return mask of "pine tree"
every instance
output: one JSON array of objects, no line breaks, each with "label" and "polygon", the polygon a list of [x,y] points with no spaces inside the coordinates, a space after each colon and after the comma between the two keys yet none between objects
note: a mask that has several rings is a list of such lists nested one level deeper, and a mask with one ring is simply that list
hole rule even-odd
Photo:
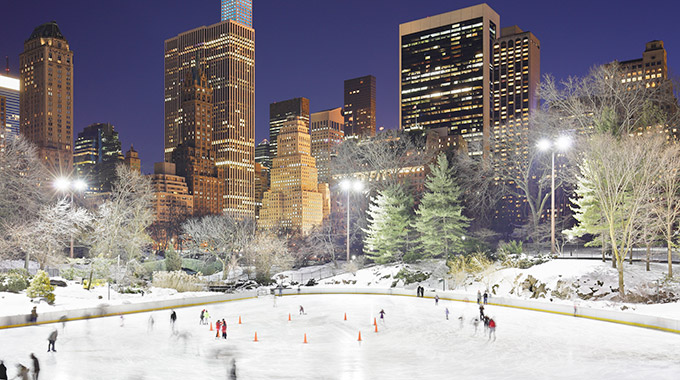
[{"label": "pine tree", "polygon": [[366,234],[364,252],[377,263],[386,263],[400,260],[408,246],[409,231],[412,220],[412,212],[413,198],[399,185],[393,185],[379,192],[378,196],[374,198],[367,212],[368,216],[368,228],[364,230]]},{"label": "pine tree", "polygon": [[461,191],[454,179],[453,170],[444,154],[440,154],[437,159],[437,163],[430,165],[430,171],[425,184],[427,191],[423,196],[419,207],[416,213],[414,227],[419,234],[420,255],[414,255],[413,259],[436,257],[443,254],[445,257],[461,249],[464,235],[470,220],[462,214],[463,208],[461,204]]},{"label": "pine tree", "polygon": [[182,266],[182,259],[179,253],[175,251],[175,250],[171,243],[168,248],[165,252],[165,265],[167,271],[177,271],[181,270]]},{"label": "pine tree", "polygon": [[55,296],[53,292],[55,288],[50,284],[50,280],[48,275],[45,271],[39,270],[34,277],[30,285],[27,290],[27,296],[31,298],[44,297],[49,301],[47,302],[51,304],[55,301]]}]

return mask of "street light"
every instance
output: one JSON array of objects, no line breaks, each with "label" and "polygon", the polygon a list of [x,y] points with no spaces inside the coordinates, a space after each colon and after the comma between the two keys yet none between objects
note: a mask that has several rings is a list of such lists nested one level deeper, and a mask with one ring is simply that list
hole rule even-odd
[{"label": "street light", "polygon": [[364,188],[363,182],[357,179],[345,179],[340,182],[341,189],[347,193],[347,205],[346,236],[346,258],[348,263],[350,260],[350,237],[349,233],[350,219],[350,194],[352,191],[357,192],[361,192]]},{"label": "street light", "polygon": [[555,152],[565,152],[571,147],[572,143],[571,137],[562,134],[553,141],[546,139],[542,139],[537,142],[537,148],[541,151],[550,151],[552,160],[551,161],[551,232],[551,254],[556,254],[555,223]]},{"label": "street light", "polygon": [[[59,191],[63,193],[69,192],[70,196],[70,208],[73,208],[74,198],[74,192],[84,192],[87,188],[87,184],[84,180],[80,179],[74,179],[72,180],[66,177],[60,177],[54,180],[53,186]],[[73,258],[74,256],[74,238],[71,232],[70,245],[70,257]]]}]

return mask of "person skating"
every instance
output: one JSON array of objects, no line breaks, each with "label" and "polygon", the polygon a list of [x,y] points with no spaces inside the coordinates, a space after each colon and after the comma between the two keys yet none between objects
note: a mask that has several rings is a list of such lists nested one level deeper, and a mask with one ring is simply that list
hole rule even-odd
[{"label": "person skating", "polygon": [[481,296],[482,298],[480,290],[478,290],[477,295],[477,301],[478,305],[481,304]]},{"label": "person skating", "polygon": [[227,324],[225,320],[223,318],[222,321],[221,325],[222,331],[222,337],[223,339],[227,339]]},{"label": "person skating", "polygon": [[17,378],[21,380],[30,380],[29,377],[29,369],[21,364],[17,364],[17,371],[18,373]]},{"label": "person skating", "polygon": [[445,312],[446,320],[449,320],[449,311],[448,307],[446,307]]},{"label": "person skating", "polygon": [[483,320],[484,318],[484,306],[482,305],[479,306],[480,315],[480,319]]},{"label": "person skating", "polygon": [[32,323],[37,323],[38,314],[37,313],[37,308],[35,305],[32,309],[29,320]]},{"label": "person skating", "polygon": [[173,333],[175,330],[175,324],[177,319],[177,315],[175,311],[173,310],[172,310],[170,318],[171,320],[171,326]]},{"label": "person skating", "polygon": [[208,311],[206,310],[204,310],[204,324],[207,325],[209,324],[209,320],[210,316]]},{"label": "person skating", "polygon": [[155,322],[153,316],[154,315],[150,315],[148,320],[148,324],[147,329],[148,332],[153,331],[154,324]]},{"label": "person skating", "polygon": [[487,304],[488,296],[488,294],[486,290],[483,296],[483,300],[485,305]]},{"label": "person skating", "polygon": [[437,295],[436,294],[434,298],[435,302],[436,307],[437,306],[439,301],[439,296]]},{"label": "person skating", "polygon": [[221,328],[221,324],[222,324],[221,320],[217,320],[216,325],[216,338],[219,338],[220,336]]},{"label": "person skating", "polygon": [[8,380],[7,373],[7,369],[3,361],[0,360],[0,380]]},{"label": "person skating", "polygon": [[56,329],[54,329],[50,334],[48,337],[48,352],[52,351],[55,352],[56,352],[55,344],[57,339],[58,333]]},{"label": "person skating", "polygon": [[478,318],[474,318],[474,320],[472,321],[474,328],[474,335],[476,336],[478,330],[478,326],[480,321]]},{"label": "person skating", "polygon": [[380,313],[379,311],[381,321],[385,322],[384,321],[384,315],[386,314],[384,310],[385,309],[381,309]]},{"label": "person skating", "polygon": [[494,339],[493,339],[495,342],[496,338],[496,334],[495,332],[496,328],[496,324],[492,317],[488,322],[489,332],[489,340],[491,340],[491,335],[493,335]]},{"label": "person skating", "polygon": [[459,319],[459,329],[462,330],[464,323],[464,316],[461,314],[458,319]]},{"label": "person skating", "polygon": [[230,373],[230,380],[237,380],[237,376],[236,363],[235,359],[232,359],[232,363],[231,361],[232,367]]},{"label": "person skating", "polygon": [[485,332],[486,335],[487,330],[488,332],[490,319],[488,316],[485,316],[483,319]]},{"label": "person skating", "polygon": [[203,309],[200,314],[200,325],[204,325],[204,319],[205,309]]},{"label": "person skating", "polygon": [[305,315],[305,313],[304,309],[302,305],[300,305],[299,308],[299,315]]},{"label": "person skating", "polygon": [[39,362],[37,358],[34,354],[35,353],[31,353],[30,357],[31,357],[33,364],[33,380],[38,380],[39,376],[40,368]]}]

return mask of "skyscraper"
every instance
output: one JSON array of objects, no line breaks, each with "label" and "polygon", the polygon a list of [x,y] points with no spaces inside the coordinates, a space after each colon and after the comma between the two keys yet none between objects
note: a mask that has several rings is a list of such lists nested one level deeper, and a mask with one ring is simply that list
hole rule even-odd
[{"label": "skyscraper", "polygon": [[298,118],[291,118],[281,128],[279,136],[279,153],[273,160],[273,167],[271,171],[271,188],[264,193],[263,202],[258,225],[267,229],[288,228],[298,230],[304,233],[309,232],[314,226],[321,225],[324,217],[324,197],[317,182],[317,170],[315,164],[315,159],[311,155],[309,128],[305,122]]},{"label": "skyscraper", "polygon": [[310,115],[309,104],[309,99],[303,97],[276,102],[270,104],[270,129],[269,133],[270,153],[270,157],[275,158],[278,154],[278,146],[277,137],[281,128],[288,120],[296,118],[304,122],[309,126],[309,119]]},{"label": "skyscraper", "polygon": [[73,155],[74,168],[78,176],[86,181],[90,192],[110,192],[112,185],[116,178],[116,173],[115,169],[116,165],[123,162],[123,157],[119,137],[113,125],[108,123],[97,123],[89,126],[79,133],[74,145],[74,157]]},{"label": "skyscraper", "polygon": [[364,136],[371,137],[375,135],[376,131],[376,80],[373,75],[366,76],[347,80],[344,83],[344,135],[348,137],[354,136],[359,137]]},{"label": "skyscraper", "polygon": [[36,27],[24,44],[24,51],[20,55],[21,88],[20,101],[20,131],[27,139],[36,145],[40,156],[51,170],[67,173],[72,170],[73,116],[73,53],[55,21]]},{"label": "skyscraper", "polygon": [[154,174],[148,176],[151,180],[154,193],[154,207],[156,219],[154,224],[162,226],[185,219],[193,214],[193,197],[189,194],[187,185],[184,177],[177,176],[175,172],[175,164],[166,162],[159,162],[154,164]]},{"label": "skyscraper", "polygon": [[233,20],[251,28],[253,27],[252,18],[252,0],[221,0],[221,21]]},{"label": "skyscraper", "polygon": [[5,98],[5,118],[0,120],[0,126],[0,130],[4,129],[5,138],[11,139],[19,135],[20,131],[20,79],[11,77],[0,74],[0,97]]},{"label": "skyscraper", "polygon": [[220,180],[224,181],[222,200],[223,211],[235,216],[254,217],[254,177],[255,85],[255,56],[254,29],[235,21],[229,20],[209,26],[204,26],[185,32],[165,41],[165,161],[172,162],[172,153],[181,142],[179,125],[182,112],[182,83],[188,72],[194,67],[202,68],[212,91],[212,125],[213,129],[211,141]]},{"label": "skyscraper", "polygon": [[272,163],[271,159],[270,148],[270,144],[267,139],[263,139],[255,148],[255,162],[258,163],[267,168],[271,168]]},{"label": "skyscraper", "polygon": [[188,73],[182,85],[181,110],[178,126],[179,132],[179,144],[172,154],[172,161],[176,166],[176,174],[185,177],[189,192],[193,197],[193,210],[194,216],[201,216],[209,214],[219,214],[222,210],[223,181],[218,180],[216,163],[211,141],[213,133],[212,122],[212,101],[213,91],[208,85],[206,76],[198,68],[194,67]]},{"label": "skyscraper", "polygon": [[311,154],[316,160],[316,164],[318,171],[319,182],[329,183],[331,176],[330,165],[331,161],[331,157],[335,155],[337,148],[342,142],[344,135],[343,130],[344,120],[341,107],[336,108],[311,114]]},{"label": "skyscraper", "polygon": [[487,155],[492,113],[491,70],[493,45],[500,16],[485,3],[470,7],[402,24],[399,29],[400,105],[400,129],[410,132],[446,127],[449,135],[462,135],[467,143],[469,155]]}]

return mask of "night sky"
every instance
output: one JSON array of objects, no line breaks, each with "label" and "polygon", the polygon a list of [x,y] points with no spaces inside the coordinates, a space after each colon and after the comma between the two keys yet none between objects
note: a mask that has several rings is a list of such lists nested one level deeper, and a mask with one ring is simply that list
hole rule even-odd
[{"label": "night sky", "polygon": [[[219,22],[220,0],[120,0],[110,1],[88,0],[6,0],[0,9],[0,57],[9,56],[12,75],[18,76],[18,58],[23,49],[23,43],[35,26],[51,20],[56,20],[74,52],[74,98],[75,134],[93,122],[112,122],[120,134],[124,151],[133,143],[141,155],[144,172],[151,172],[154,162],[163,160],[163,40],[196,27]],[[396,129],[398,120],[398,24],[477,4],[477,1],[403,0],[254,0],[254,25],[256,32],[256,143],[268,136],[268,107],[271,102],[302,96],[309,98],[312,112],[343,105],[343,80],[370,74],[377,77],[377,125]],[[519,25],[522,29],[532,31],[541,41],[541,71],[559,78],[584,74],[592,66],[616,59],[623,60],[641,57],[646,41],[662,39],[667,49],[671,74],[679,72],[676,52],[680,50],[680,35],[677,28],[680,4],[673,1],[516,1],[487,1],[501,17],[501,26]]]}]

